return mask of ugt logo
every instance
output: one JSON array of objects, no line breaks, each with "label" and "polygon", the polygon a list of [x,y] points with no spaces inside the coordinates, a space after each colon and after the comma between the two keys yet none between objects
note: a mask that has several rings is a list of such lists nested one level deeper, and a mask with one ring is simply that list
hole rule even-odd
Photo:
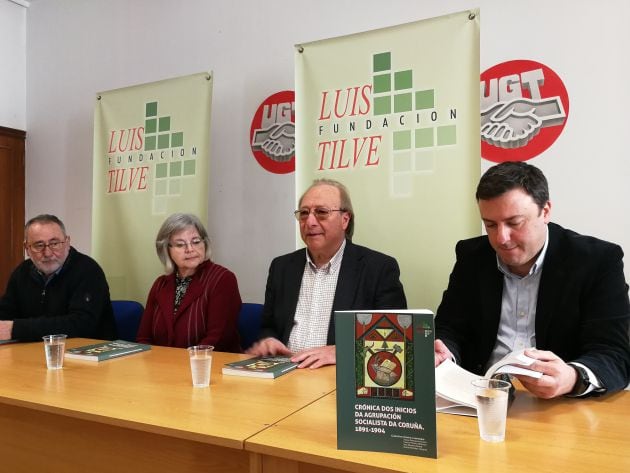
[{"label": "ugt logo", "polygon": [[540,63],[528,60],[513,60],[496,65],[482,73],[480,85],[481,97],[481,153],[484,158],[493,162],[516,161],[526,161],[542,153],[554,143],[564,128],[569,111],[568,95],[563,83],[554,71]]},{"label": "ugt logo", "polygon": [[267,98],[258,108],[252,120],[250,131],[250,141],[252,152],[260,165],[269,172],[283,174],[294,172],[295,168],[295,100],[293,91],[283,91],[274,94]]}]

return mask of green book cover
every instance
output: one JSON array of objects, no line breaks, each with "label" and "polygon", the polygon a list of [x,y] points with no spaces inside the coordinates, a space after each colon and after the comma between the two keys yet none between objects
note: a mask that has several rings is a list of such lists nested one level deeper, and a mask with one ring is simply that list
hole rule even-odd
[{"label": "green book cover", "polygon": [[151,345],[135,343],[122,340],[116,340],[107,342],[66,349],[65,353],[65,357],[71,359],[79,359],[91,361],[101,361],[128,355],[139,352],[146,351],[151,349]]},{"label": "green book cover", "polygon": [[427,310],[373,311],[335,311],[337,399],[337,445],[339,449],[377,451],[437,458],[434,350],[434,330],[433,313]]},{"label": "green book cover", "polygon": [[291,362],[289,357],[281,356],[268,356],[266,357],[256,357],[225,364],[222,370],[222,374],[229,375],[246,376],[264,378],[275,378],[287,373],[297,367],[298,363]]}]

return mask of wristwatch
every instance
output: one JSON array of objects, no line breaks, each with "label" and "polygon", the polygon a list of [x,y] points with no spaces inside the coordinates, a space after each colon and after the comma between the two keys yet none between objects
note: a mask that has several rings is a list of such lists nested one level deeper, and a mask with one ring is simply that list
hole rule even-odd
[{"label": "wristwatch", "polygon": [[587,371],[581,366],[573,364],[570,366],[575,369],[577,374],[577,379],[572,391],[568,394],[572,396],[579,396],[585,393],[585,392],[589,387],[591,385]]}]

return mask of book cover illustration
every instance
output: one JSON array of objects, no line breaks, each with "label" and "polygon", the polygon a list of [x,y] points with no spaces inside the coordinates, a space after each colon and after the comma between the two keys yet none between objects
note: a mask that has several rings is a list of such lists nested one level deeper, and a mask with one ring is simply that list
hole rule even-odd
[{"label": "book cover illustration", "polygon": [[[413,341],[414,334],[411,328],[412,320],[411,314],[376,314],[360,313],[356,315],[355,328],[355,367],[358,397],[386,397],[413,400],[414,392]],[[425,335],[430,334],[430,327],[422,327]]]},{"label": "book cover illustration", "polygon": [[348,449],[381,451],[431,457],[436,458],[435,390],[433,343],[434,337],[432,312],[428,311],[340,311],[335,313],[337,356],[337,397],[338,449]]}]

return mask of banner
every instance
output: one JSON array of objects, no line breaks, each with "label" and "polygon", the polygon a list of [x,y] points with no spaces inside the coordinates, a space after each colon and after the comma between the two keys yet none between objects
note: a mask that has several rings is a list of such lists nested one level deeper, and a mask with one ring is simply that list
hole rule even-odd
[{"label": "banner", "polygon": [[145,303],[151,284],[164,270],[155,252],[155,239],[159,228],[166,217],[175,212],[195,213],[206,225],[208,210],[209,136],[212,90],[212,74],[205,72],[188,76],[98,93],[95,107],[92,232],[92,256],[103,266],[110,288],[112,299],[130,299]]},{"label": "banner", "polygon": [[394,256],[398,260],[409,307],[436,310],[454,261],[454,246],[457,240],[480,234],[481,227],[474,197],[475,189],[480,175],[479,106],[479,11],[473,10],[403,25],[296,46],[296,193],[298,198],[315,178],[327,177],[341,181],[349,188],[356,216],[354,242]]}]

